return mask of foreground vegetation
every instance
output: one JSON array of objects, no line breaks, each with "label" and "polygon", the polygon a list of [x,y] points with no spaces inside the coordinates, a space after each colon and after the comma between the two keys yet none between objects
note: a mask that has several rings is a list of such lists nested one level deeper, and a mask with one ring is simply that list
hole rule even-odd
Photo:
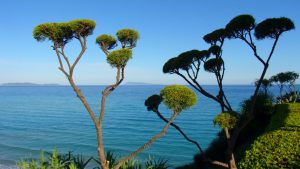
[{"label": "foreground vegetation", "polygon": [[263,169],[266,168],[299,168],[300,166],[300,107],[300,103],[295,103],[293,104],[284,104],[276,105],[276,110],[267,128],[265,133],[256,140],[252,145],[250,150],[246,151],[246,155],[239,164],[240,168],[246,169],[249,168]]},{"label": "foreground vegetation", "polygon": [[[196,104],[197,98],[194,91],[185,86],[175,85],[168,86],[161,90],[159,94],[153,95],[148,98],[145,103],[147,109],[156,113],[166,124],[159,133],[155,135],[147,142],[129,154],[119,159],[112,159],[107,157],[103,142],[102,127],[105,111],[106,99],[123,81],[125,77],[125,68],[128,62],[132,57],[132,51],[136,46],[139,36],[138,32],[132,29],[122,29],[116,32],[116,37],[105,34],[101,35],[96,38],[96,42],[105,55],[107,62],[112,68],[116,69],[116,79],[115,83],[107,86],[101,93],[101,100],[99,113],[97,114],[93,111],[85,97],[77,85],[73,77],[75,68],[83,56],[87,48],[86,42],[88,37],[93,33],[96,25],[94,21],[84,19],[61,23],[46,23],[36,26],[33,32],[34,38],[38,41],[50,40],[54,50],[58,59],[59,69],[64,75],[89,114],[95,127],[97,140],[97,149],[99,157],[98,161],[102,169],[108,169],[112,168],[117,169],[121,168],[125,165],[137,155],[146,149],[155,141],[165,135],[169,127],[172,126],[188,141],[196,145],[201,154],[195,158],[197,168],[205,166],[237,169],[237,163],[243,156],[250,143],[263,133],[270,119],[273,109],[273,103],[272,98],[267,91],[261,92],[261,87],[264,86],[264,79],[279,39],[283,33],[287,32],[295,28],[294,23],[288,18],[283,17],[279,18],[269,18],[264,20],[257,24],[253,16],[249,15],[241,15],[234,18],[223,28],[212,31],[204,36],[203,40],[208,43],[210,47],[206,50],[192,50],[184,52],[175,57],[170,59],[163,65],[163,73],[176,74],[182,78],[199,93],[212,100],[220,106],[220,112],[215,118],[213,122],[222,129],[217,139],[213,142],[208,150],[203,151],[200,144],[195,141],[190,139],[173,121],[182,111],[191,107]],[[262,65],[263,69],[259,75],[253,95],[247,100],[243,102],[241,111],[233,110],[223,88],[223,81],[225,74],[225,62],[222,55],[224,42],[233,39],[240,40],[252,49],[254,58]],[[205,71],[213,74],[216,78],[218,89],[217,95],[206,91],[200,83],[198,78],[202,66]],[[73,63],[64,50],[66,45],[73,40],[77,40],[80,44],[81,50],[75,59]],[[270,52],[264,57],[258,52],[257,41],[271,38],[272,42]],[[161,115],[158,109],[161,102],[172,111],[171,118],[167,119]],[[275,82],[282,82],[277,78],[273,78]],[[67,167],[74,167],[74,163],[70,163]],[[294,83],[297,76],[293,76],[294,78],[290,82]],[[121,48],[116,50],[119,41]],[[243,162],[241,166],[247,166]],[[298,99],[291,99],[295,102]]]},{"label": "foreground vegetation", "polygon": [[[100,161],[92,157],[86,159],[81,155],[75,155],[71,152],[64,154],[60,154],[58,150],[54,149],[51,153],[45,153],[41,151],[39,159],[27,159],[17,162],[18,169],[87,169],[85,168],[101,169],[101,165]],[[129,160],[122,164],[121,169],[167,169],[169,166],[167,160],[151,158],[150,158],[143,163],[142,163],[135,159]],[[106,157],[111,163],[109,164],[109,168],[113,168],[117,164],[118,158],[113,152],[107,152]]]}]

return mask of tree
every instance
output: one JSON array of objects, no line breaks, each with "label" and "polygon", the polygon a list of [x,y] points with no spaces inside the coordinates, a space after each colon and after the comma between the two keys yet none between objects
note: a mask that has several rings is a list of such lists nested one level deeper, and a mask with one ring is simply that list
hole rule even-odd
[{"label": "tree", "polygon": [[[256,25],[255,20],[251,15],[241,15],[234,18],[227,24],[225,28],[218,29],[204,36],[203,39],[210,44],[210,49],[201,51],[195,50],[185,52],[176,57],[169,59],[165,64],[163,68],[163,73],[175,74],[180,76],[189,84],[202,94],[218,103],[221,109],[221,113],[215,118],[215,123],[221,126],[224,130],[227,138],[228,146],[227,155],[228,153],[228,168],[237,168],[233,153],[239,134],[243,129],[246,126],[253,120],[255,104],[261,84],[262,84],[265,74],[269,66],[269,62],[273,54],[280,36],[285,32],[294,29],[294,24],[290,19],[282,17],[283,18],[273,18],[267,19]],[[239,39],[246,43],[251,49],[256,59],[263,65],[263,69],[256,86],[252,99],[252,105],[249,114],[249,116],[246,120],[240,121],[236,119],[236,113],[234,113],[226,96],[223,89],[223,81],[225,70],[225,65],[222,56],[222,49],[225,39]],[[219,90],[217,97],[206,91],[200,84],[197,79],[201,66],[203,62],[205,71],[215,74]],[[274,41],[270,52],[265,61],[258,53],[253,36],[255,36],[257,40],[262,40],[267,38],[275,40]]]},{"label": "tree", "polygon": [[[96,38],[96,42],[105,54],[107,62],[111,65],[111,67],[117,69],[116,78],[116,83],[109,85],[102,91],[101,106],[98,119],[85,97],[75,82],[73,77],[75,68],[78,63],[84,54],[87,48],[86,44],[88,36],[92,34],[96,24],[93,20],[80,19],[82,20],[74,20],[69,22],[57,23],[46,23],[36,26],[33,32],[33,36],[36,40],[41,42],[46,40],[50,40],[58,58],[59,66],[59,70],[65,75],[74,91],[82,103],[89,114],[95,126],[98,146],[97,147],[101,167],[104,169],[108,169],[110,161],[107,161],[103,144],[102,128],[106,99],[109,95],[112,92],[121,84],[125,76],[125,68],[128,62],[132,57],[132,49],[136,46],[139,36],[138,32],[132,29],[122,29],[117,32],[117,38],[110,35],[101,35]],[[135,151],[119,160],[114,167],[115,169],[119,169],[123,163],[129,160],[151,145],[154,141],[163,136],[164,136],[169,126],[181,111],[190,107],[196,103],[196,95],[189,89],[179,86],[172,86],[164,88],[161,93],[165,104],[171,109],[173,110],[173,114],[161,132],[150,139],[147,143],[140,147]],[[72,64],[69,58],[64,51],[66,45],[74,39],[79,41],[81,48],[81,50],[73,63]],[[112,50],[117,46],[117,39],[121,44],[121,49]],[[175,96],[181,96],[181,98],[175,98]]]},{"label": "tree", "polygon": [[[299,74],[291,71],[286,71],[288,72],[282,72],[272,76],[270,79],[270,80],[272,83],[276,83],[279,87],[280,93],[279,102],[282,102],[284,98],[283,92],[284,86],[287,86],[289,89],[289,93],[293,95],[296,95],[297,90],[296,92],[295,81],[299,78]],[[298,99],[297,98],[296,96],[294,101]],[[288,92],[285,93],[288,94]]]},{"label": "tree", "polygon": [[[268,93],[268,88],[272,86],[272,81],[268,79],[264,78],[261,82],[261,89],[266,96]],[[258,78],[255,82],[255,86],[257,86],[259,82],[259,80]]]}]

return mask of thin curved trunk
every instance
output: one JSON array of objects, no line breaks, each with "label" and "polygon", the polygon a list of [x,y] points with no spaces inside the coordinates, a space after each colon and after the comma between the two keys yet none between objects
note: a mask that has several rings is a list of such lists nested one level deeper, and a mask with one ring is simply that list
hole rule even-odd
[{"label": "thin curved trunk", "polygon": [[153,142],[162,137],[166,134],[168,128],[175,118],[176,118],[177,114],[178,113],[174,113],[173,115],[165,126],[161,132],[153,137],[145,144],[138,149],[127,156],[121,159],[114,168],[117,169],[119,169],[122,165],[122,164],[135,156],[150,146]]}]

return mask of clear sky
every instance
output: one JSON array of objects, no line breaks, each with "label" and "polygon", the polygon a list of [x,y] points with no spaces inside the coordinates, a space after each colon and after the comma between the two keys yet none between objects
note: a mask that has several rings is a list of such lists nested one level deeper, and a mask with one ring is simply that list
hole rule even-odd
[{"label": "clear sky", "polygon": [[[175,83],[184,84],[184,81],[175,75],[162,74],[162,66],[168,59],[188,50],[195,49],[201,50],[210,47],[201,38],[206,34],[216,29],[224,27],[233,17],[242,14],[252,14],[258,22],[270,17],[289,17],[294,21],[296,29],[284,34],[280,39],[267,74],[267,77],[282,71],[293,71],[300,72],[299,40],[300,36],[300,0],[294,0],[173,0],[116,0],[112,1],[94,0],[18,0],[6,0],[1,2],[0,11],[0,33],[1,37],[0,46],[0,83],[17,82],[50,83],[67,84],[67,81],[61,72],[57,69],[58,65],[55,54],[51,47],[51,42],[37,43],[32,36],[32,30],[36,25],[47,22],[59,22],[82,18],[95,20],[97,24],[93,35],[88,38],[88,48],[75,73],[76,81],[80,84],[109,84],[115,79],[115,71],[106,63],[105,56],[95,43],[95,38],[101,34],[115,34],[118,29],[125,28],[133,28],[139,31],[140,37],[132,59],[126,67],[126,82],[142,82],[158,84],[171,84]],[[226,66],[225,84],[250,84],[257,78],[262,69],[262,65],[255,59],[250,50],[245,44],[237,40],[226,41],[223,54]],[[201,72],[200,80],[202,84],[215,84],[214,75]],[[70,47],[65,50],[72,59],[79,50],[77,41],[72,41]],[[265,54],[270,50],[271,40],[258,43],[260,53]]]}]

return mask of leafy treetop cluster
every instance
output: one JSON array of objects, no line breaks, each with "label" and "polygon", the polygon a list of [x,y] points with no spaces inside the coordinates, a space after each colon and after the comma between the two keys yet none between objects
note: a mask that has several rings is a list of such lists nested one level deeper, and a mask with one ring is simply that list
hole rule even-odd
[{"label": "leafy treetop cluster", "polygon": [[33,32],[33,36],[37,41],[41,41],[50,40],[58,47],[64,46],[67,43],[74,38],[77,38],[86,37],[92,34],[96,24],[94,21],[86,19],[82,19],[78,20],[73,20],[68,22],[64,22],[56,23],[58,22],[39,24],[41,25],[36,26]]}]

